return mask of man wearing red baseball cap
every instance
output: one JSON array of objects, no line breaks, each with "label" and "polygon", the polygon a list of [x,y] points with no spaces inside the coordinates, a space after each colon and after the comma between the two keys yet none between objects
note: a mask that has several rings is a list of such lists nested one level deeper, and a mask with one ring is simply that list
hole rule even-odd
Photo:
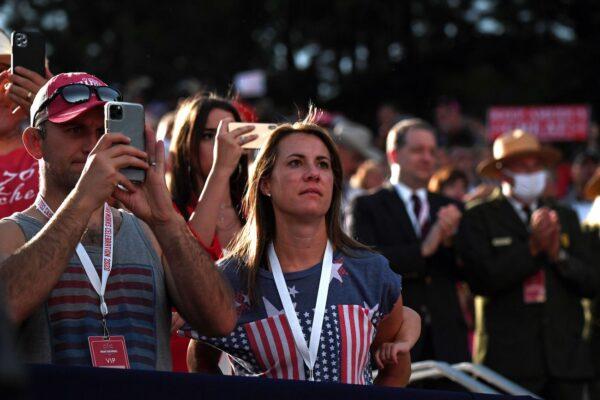
[{"label": "man wearing red baseball cap", "polygon": [[[38,91],[31,108],[30,125],[22,135],[27,151],[40,162],[40,192],[33,206],[0,222],[0,281],[5,284],[9,311],[14,321],[20,325],[18,342],[27,362],[169,370],[171,366],[169,350],[170,306],[175,305],[189,323],[212,335],[226,335],[234,327],[236,319],[230,289],[190,232],[183,218],[174,211],[164,179],[164,144],[155,140],[154,132],[146,130],[146,152],[129,145],[129,138],[119,133],[104,133],[104,103],[121,99],[119,92],[92,75],[85,73],[65,73],[53,77]],[[146,171],[145,183],[135,185],[119,172],[124,168],[140,168]],[[106,202],[112,196],[133,213],[111,208]]]}]

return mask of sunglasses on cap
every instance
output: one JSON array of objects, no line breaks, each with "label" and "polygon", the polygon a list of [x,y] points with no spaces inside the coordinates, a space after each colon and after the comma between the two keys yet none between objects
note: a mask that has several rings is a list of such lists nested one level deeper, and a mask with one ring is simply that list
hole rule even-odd
[{"label": "sunglasses on cap", "polygon": [[41,104],[36,112],[34,119],[35,120],[39,112],[44,109],[54,100],[60,95],[68,104],[79,104],[89,101],[93,92],[95,93],[97,98],[102,101],[122,101],[122,94],[117,89],[107,86],[92,86],[84,84],[71,84],[63,86],[58,89],[47,99]]}]

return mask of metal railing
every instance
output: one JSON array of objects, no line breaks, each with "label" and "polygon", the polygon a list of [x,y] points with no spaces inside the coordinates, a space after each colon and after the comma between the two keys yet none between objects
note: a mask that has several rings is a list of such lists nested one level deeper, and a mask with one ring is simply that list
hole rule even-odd
[{"label": "metal railing", "polygon": [[518,385],[492,370],[482,365],[469,363],[466,362],[453,365],[440,361],[435,361],[431,360],[412,363],[412,372],[410,380],[411,383],[421,380],[426,379],[446,378],[464,387],[471,392],[487,394],[496,394],[505,393],[513,395],[527,395],[536,398],[540,397]]},{"label": "metal railing", "polygon": [[540,398],[540,397],[506,378],[498,373],[483,365],[464,362],[463,363],[455,364],[452,367],[461,371],[468,373],[473,376],[490,384],[508,394],[515,395],[527,395],[536,398]]},{"label": "metal railing", "polygon": [[436,361],[422,361],[413,363],[411,368],[412,370],[410,381],[410,383],[425,379],[438,378],[444,377],[466,388],[471,392],[474,392],[488,394],[499,394],[499,392],[473,378],[467,374],[454,368],[446,362]]}]

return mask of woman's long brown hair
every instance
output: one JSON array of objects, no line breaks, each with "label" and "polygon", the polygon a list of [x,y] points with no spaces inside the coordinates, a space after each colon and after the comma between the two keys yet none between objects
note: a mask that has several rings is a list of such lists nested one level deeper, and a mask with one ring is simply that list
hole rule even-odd
[{"label": "woman's long brown hair", "polygon": [[231,259],[244,265],[242,271],[245,276],[249,298],[254,302],[258,299],[257,280],[259,268],[266,263],[266,251],[268,244],[275,239],[276,227],[275,215],[270,197],[263,194],[260,189],[260,182],[270,177],[276,164],[279,143],[286,137],[296,134],[306,134],[315,136],[323,142],[330,153],[332,170],[334,178],[332,197],[332,202],[326,215],[327,235],[334,248],[350,255],[354,254],[353,250],[369,250],[369,248],[354,240],[344,233],[341,226],[341,207],[343,175],[340,159],[335,144],[326,130],[312,122],[316,117],[316,111],[312,110],[303,121],[292,124],[284,124],[275,129],[265,145],[258,154],[249,183],[248,189],[243,202],[243,209],[247,217],[247,222],[231,243],[228,249],[226,260]]}]

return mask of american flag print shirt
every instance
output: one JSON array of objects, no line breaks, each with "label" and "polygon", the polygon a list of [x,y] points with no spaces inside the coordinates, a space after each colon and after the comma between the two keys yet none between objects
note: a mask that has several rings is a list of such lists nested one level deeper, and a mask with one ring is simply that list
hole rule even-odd
[{"label": "american flag print shirt", "polygon": [[[352,257],[338,252],[334,253],[333,267],[316,364],[313,371],[315,381],[361,384],[372,384],[370,346],[376,334],[378,323],[390,312],[401,294],[401,278],[390,269],[388,262],[383,256],[365,251],[355,251]],[[185,327],[182,332],[185,336],[194,338],[227,353],[237,375],[260,376],[271,378],[303,380],[308,379],[309,372],[296,346],[276,288],[272,273],[265,268],[260,268],[258,280],[260,302],[253,306],[244,287],[243,265],[230,260],[219,266],[234,288],[236,305],[239,316],[237,327],[230,335],[223,337],[207,337]],[[321,270],[321,262],[309,269],[284,275],[306,341],[309,341]]]}]

